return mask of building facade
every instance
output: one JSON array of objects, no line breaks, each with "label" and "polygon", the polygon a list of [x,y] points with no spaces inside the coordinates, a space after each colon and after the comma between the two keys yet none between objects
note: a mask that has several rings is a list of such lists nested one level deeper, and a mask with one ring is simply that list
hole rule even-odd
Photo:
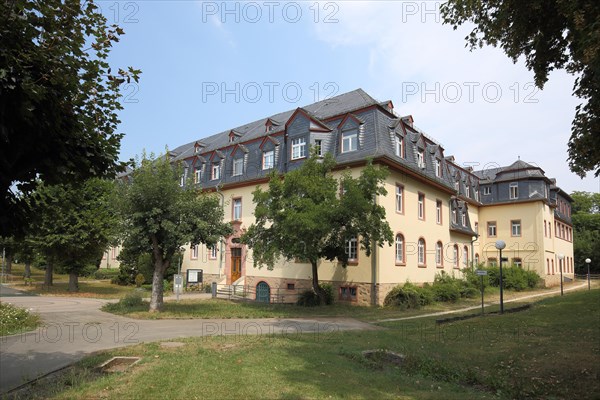
[{"label": "building facade", "polygon": [[[185,167],[182,185],[191,180],[205,190],[215,190],[221,197],[226,220],[230,220],[235,232],[212,249],[203,245],[186,248],[182,270],[202,269],[204,282],[265,288],[279,296],[273,301],[294,301],[293,293],[311,286],[311,267],[300,260],[283,260],[271,270],[254,266],[252,252],[238,240],[244,230],[254,222],[252,193],[257,186],[267,187],[269,173],[275,170],[283,174],[300,166],[312,147],[333,154],[338,164],[335,175],[347,171],[358,175],[368,159],[387,167],[389,174],[385,182],[388,194],[376,199],[385,208],[388,222],[394,234],[394,245],[375,249],[369,258],[360,251],[355,240],[347,243],[351,263],[345,268],[336,262],[320,261],[319,280],[332,284],[340,300],[366,304],[381,304],[391,288],[407,281],[415,283],[431,282],[439,271],[460,275],[462,269],[478,262],[493,264],[499,262],[495,242],[501,238],[507,245],[503,253],[510,263],[536,271],[548,285],[558,284],[560,269],[566,277],[573,277],[572,228],[570,214],[572,199],[547,177],[541,168],[519,160],[507,167],[485,168],[477,171],[460,165],[452,156],[446,156],[444,147],[415,126],[412,116],[397,116],[391,101],[379,102],[359,89],[339,96],[269,117],[177,147],[170,154],[174,163],[183,163]],[[110,250],[105,261],[113,262]]]}]

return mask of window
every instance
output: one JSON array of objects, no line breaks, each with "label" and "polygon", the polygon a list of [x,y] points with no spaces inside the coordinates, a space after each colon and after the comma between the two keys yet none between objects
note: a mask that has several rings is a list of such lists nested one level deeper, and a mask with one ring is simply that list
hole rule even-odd
[{"label": "window", "polygon": [[439,200],[437,200],[436,203],[436,222],[439,224],[443,223],[442,222],[442,202]]},{"label": "window", "polygon": [[438,177],[442,177],[442,165],[441,160],[436,158],[435,163],[436,176]]},{"label": "window", "polygon": [[459,181],[455,181],[454,187],[457,192],[459,192],[460,187],[460,183]]},{"label": "window", "polygon": [[194,182],[196,183],[200,183],[201,179],[202,169],[200,168],[196,168],[194,172]]},{"label": "window", "polygon": [[550,221],[548,221],[548,235],[550,239],[552,236],[552,232],[551,225]]},{"label": "window", "polygon": [[396,264],[404,264],[404,240],[403,235],[399,234],[397,234],[395,240],[395,258]]},{"label": "window", "polygon": [[240,157],[233,160],[233,170],[232,175],[234,176],[238,176],[242,174],[243,172],[243,165],[244,161],[243,158]]},{"label": "window", "polygon": [[466,212],[463,211],[461,214],[461,220],[462,226],[466,226],[467,224]]},{"label": "window", "polygon": [[211,174],[211,178],[212,180],[216,180],[220,179],[220,164],[218,163],[213,163],[212,165]]},{"label": "window", "polygon": [[521,236],[521,221],[519,220],[512,220],[511,223],[511,236]]},{"label": "window", "polygon": [[217,247],[216,245],[211,248],[210,249],[209,258],[212,259],[217,259]]},{"label": "window", "polygon": [[352,129],[348,130],[342,132],[342,153],[350,152],[353,151],[357,151],[358,137],[357,128]]},{"label": "window", "polygon": [[306,142],[304,138],[297,138],[292,140],[292,154],[291,159],[293,160],[302,158],[306,157]]},{"label": "window", "polygon": [[455,225],[457,222],[457,212],[454,208],[452,211],[452,221]]},{"label": "window", "polygon": [[453,266],[454,268],[458,268],[459,258],[458,247],[459,246],[455,244],[453,247]]},{"label": "window", "polygon": [[426,261],[426,247],[425,240],[421,237],[418,241],[418,264],[422,266],[425,265]]},{"label": "window", "polygon": [[115,260],[116,260],[119,254],[119,247],[113,247],[112,250],[112,259]]},{"label": "window", "polygon": [[322,156],[322,140],[315,140],[315,145],[314,143],[315,151],[316,155],[318,156]]},{"label": "window", "polygon": [[395,140],[395,152],[396,156],[403,158],[404,158],[404,145],[403,147],[404,142],[403,137],[400,135],[396,135]]},{"label": "window", "polygon": [[287,283],[287,290],[295,290],[295,284],[293,283]]},{"label": "window", "polygon": [[479,263],[479,255],[477,252],[474,257],[475,264],[478,265]]},{"label": "window", "polygon": [[242,215],[242,199],[240,198],[235,198],[232,205],[233,207],[233,220],[240,220]]},{"label": "window", "polygon": [[423,169],[425,168],[425,163],[424,150],[418,150],[417,156],[418,156],[417,162],[419,167]]},{"label": "window", "polygon": [[464,246],[463,249],[463,253],[462,258],[463,256],[463,262],[465,266],[468,266],[468,250],[467,246]]},{"label": "window", "polygon": [[263,170],[270,169],[274,168],[274,151],[272,150],[263,153]]},{"label": "window", "polygon": [[422,220],[426,219],[425,218],[425,209],[424,204],[425,206],[425,195],[421,193],[419,193],[418,196],[418,218]]},{"label": "window", "polygon": [[404,197],[403,195],[404,191],[404,187],[401,185],[396,185],[396,212],[401,213],[403,213],[403,201]]},{"label": "window", "polygon": [[518,267],[521,268],[522,268],[522,259],[520,258],[513,258],[512,263],[513,265]]},{"label": "window", "polygon": [[198,245],[194,245],[190,247],[191,251],[190,256],[191,254],[191,259],[198,259]]},{"label": "window", "polygon": [[476,188],[474,193],[475,195],[475,200],[478,201],[479,201],[479,190],[477,189]]},{"label": "window", "polygon": [[467,185],[465,187],[465,195],[466,197],[470,197],[470,187],[471,186]]},{"label": "window", "polygon": [[488,222],[487,225],[488,237],[496,237],[497,233],[496,227],[496,223],[495,221],[493,222]]},{"label": "window", "polygon": [[491,186],[484,186],[483,189],[483,195],[491,195]]},{"label": "window", "polygon": [[474,222],[474,229],[477,234],[479,232],[478,227],[478,222]]},{"label": "window", "polygon": [[509,198],[512,199],[517,199],[518,197],[518,183],[514,182],[515,183],[510,183],[509,188]]},{"label": "window", "polygon": [[357,292],[356,287],[341,286],[339,290],[339,299],[341,300],[352,301],[356,301],[356,296]]},{"label": "window", "polygon": [[547,237],[547,224],[545,219],[544,222],[544,236]]},{"label": "window", "polygon": [[352,262],[352,261],[356,262],[358,258],[357,249],[357,238],[353,237],[346,242],[346,253],[348,256],[348,261]]},{"label": "window", "polygon": [[493,257],[492,258],[488,258],[488,265],[494,267],[498,266],[497,265],[497,258]]},{"label": "window", "polygon": [[438,241],[436,244],[436,254],[435,252],[436,264],[438,266],[443,266],[443,258],[442,254],[443,250],[443,246],[441,242]]}]

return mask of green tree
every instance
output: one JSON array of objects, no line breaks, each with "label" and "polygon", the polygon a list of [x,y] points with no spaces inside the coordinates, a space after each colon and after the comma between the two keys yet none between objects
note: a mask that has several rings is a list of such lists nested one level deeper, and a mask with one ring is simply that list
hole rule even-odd
[{"label": "green tree", "polygon": [[595,171],[595,176],[600,175],[600,95],[600,3],[596,0],[529,0],[525,1],[505,0],[449,0],[441,6],[442,15],[445,23],[452,25],[455,30],[461,24],[470,23],[475,25],[469,35],[465,38],[471,50],[484,45],[500,46],[514,62],[524,55],[527,68],[533,71],[536,85],[542,89],[548,78],[550,71],[563,68],[576,77],[572,94],[584,101],[576,107],[568,148],[570,169],[583,178],[588,171]]},{"label": "green tree", "polygon": [[0,235],[9,236],[27,224],[27,203],[22,194],[32,191],[40,180],[48,184],[82,182],[90,177],[111,175],[118,166],[118,154],[122,134],[114,132],[119,124],[118,113],[122,108],[119,100],[121,87],[132,79],[137,82],[140,71],[130,68],[113,73],[107,61],[110,50],[124,32],[116,25],[110,26],[91,0],[46,0],[42,1],[20,0],[0,0]]},{"label": "green tree", "polygon": [[46,257],[48,264],[46,268],[46,284],[51,286],[53,268],[57,267],[69,274],[69,291],[78,291],[78,275],[87,265],[95,264],[116,234],[117,221],[114,206],[114,182],[94,178],[86,181],[81,185],[39,185],[31,198],[31,205],[37,216],[28,229],[32,234],[32,242]]},{"label": "green tree", "polygon": [[3,273],[10,274],[12,273],[12,268],[13,254],[15,251],[15,245],[16,245],[14,237],[10,236],[4,237],[0,236],[0,252],[4,252],[0,256],[4,255],[4,265],[2,265],[3,270],[2,271]]},{"label": "green tree", "polygon": [[600,273],[600,194],[578,191],[571,194],[574,200],[572,208],[572,221],[574,229],[574,260],[577,273],[587,273],[587,266],[585,262],[586,257],[592,260],[590,268],[593,273]]},{"label": "green tree", "polygon": [[[373,246],[383,246],[386,241],[390,246],[394,237],[385,217],[385,209],[376,203],[377,196],[386,196],[386,191],[382,184],[387,174],[385,170],[374,166],[369,162],[358,178],[353,178],[348,171],[342,175],[340,183],[333,177],[332,172],[335,162],[332,155],[328,154],[322,159],[313,154],[299,169],[287,173],[282,179],[274,172],[270,177],[268,190],[257,188],[253,193],[253,200],[256,205],[255,212],[256,222],[249,227],[241,240],[252,248],[255,265],[272,268],[279,259],[283,258],[288,260],[296,258],[309,261],[312,267],[312,289],[319,295],[322,304],[325,304],[325,292],[319,287],[318,268],[319,261],[324,258],[331,261],[338,260],[345,268],[348,262],[347,245],[349,239],[357,238],[361,248],[369,256]],[[341,186],[344,194],[339,195]]]},{"label": "green tree", "polygon": [[161,311],[163,304],[163,277],[171,262],[182,246],[188,243],[194,245],[201,243],[213,245],[223,236],[229,235],[232,231],[231,225],[223,222],[223,209],[216,194],[196,190],[192,184],[180,186],[180,169],[171,165],[167,157],[146,157],[145,154],[132,173],[130,182],[121,184],[119,198],[121,199],[119,207],[122,221],[123,246],[131,254],[151,254],[154,267],[152,282],[152,292],[150,306],[150,312]]}]

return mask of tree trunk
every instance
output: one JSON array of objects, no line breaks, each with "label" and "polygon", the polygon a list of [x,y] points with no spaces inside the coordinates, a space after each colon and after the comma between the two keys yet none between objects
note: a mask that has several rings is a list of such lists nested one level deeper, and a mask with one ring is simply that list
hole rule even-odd
[{"label": "tree trunk", "polygon": [[52,262],[48,262],[47,267],[46,265],[45,276],[44,285],[49,286],[53,286],[53,266]]},{"label": "tree trunk", "polygon": [[12,272],[12,254],[9,252],[7,252],[5,257],[6,267],[6,271],[4,271],[8,274],[11,274]]},{"label": "tree trunk", "polygon": [[163,266],[160,260],[155,261],[155,266],[153,274],[151,299],[149,309],[150,312],[160,312],[163,307]]},{"label": "tree trunk", "polygon": [[78,273],[76,272],[70,272],[69,277],[69,292],[76,292],[79,290],[78,283]]},{"label": "tree trunk", "polygon": [[25,266],[24,277],[26,278],[30,278],[31,276],[31,262],[27,261],[26,263],[25,261]]},{"label": "tree trunk", "polygon": [[312,281],[313,289],[318,296],[320,300],[320,305],[325,305],[326,303],[326,294],[324,290],[319,286],[318,272],[317,265],[317,261],[315,260],[311,260],[312,270]]}]

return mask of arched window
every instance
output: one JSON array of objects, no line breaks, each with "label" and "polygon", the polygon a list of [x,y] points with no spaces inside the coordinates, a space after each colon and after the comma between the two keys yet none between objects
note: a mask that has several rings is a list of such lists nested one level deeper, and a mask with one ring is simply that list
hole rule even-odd
[{"label": "arched window", "polygon": [[418,241],[418,264],[422,266],[425,265],[426,261],[426,244],[424,239],[420,238]]},{"label": "arched window", "polygon": [[469,262],[468,255],[468,248],[469,247],[465,246],[463,248],[463,261],[465,265],[465,267],[468,267]]},{"label": "arched window", "polygon": [[479,254],[477,253],[476,252],[474,260],[476,265],[480,264],[479,263]]},{"label": "arched window", "polygon": [[443,246],[441,242],[439,240],[436,244],[436,264],[438,267],[442,267],[443,265],[443,255],[442,257]]},{"label": "arched window", "polygon": [[402,234],[397,234],[395,240],[395,260],[396,264],[404,264],[405,261],[404,238]]}]

